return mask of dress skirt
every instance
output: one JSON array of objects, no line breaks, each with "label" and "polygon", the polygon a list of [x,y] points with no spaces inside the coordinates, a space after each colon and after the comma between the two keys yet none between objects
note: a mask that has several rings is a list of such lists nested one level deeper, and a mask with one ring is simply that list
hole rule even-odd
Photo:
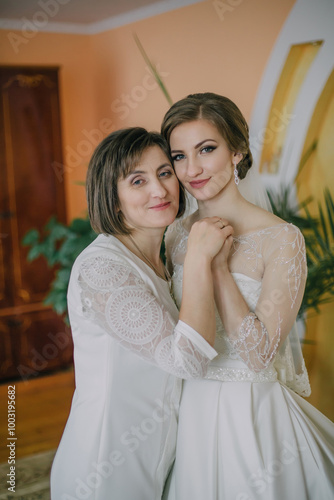
[{"label": "dress skirt", "polygon": [[324,500],[334,500],[334,446],[333,423],[301,397],[279,382],[224,382],[204,379],[184,382],[179,419],[176,461],[166,489],[164,498],[171,500]]}]

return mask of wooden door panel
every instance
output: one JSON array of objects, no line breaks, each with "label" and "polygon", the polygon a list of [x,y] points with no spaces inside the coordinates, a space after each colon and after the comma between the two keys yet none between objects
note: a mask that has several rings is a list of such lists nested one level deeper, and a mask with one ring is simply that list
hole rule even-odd
[{"label": "wooden door panel", "polygon": [[54,275],[42,257],[29,264],[27,260],[28,249],[21,246],[22,237],[32,228],[42,229],[51,216],[56,216],[59,221],[66,222],[65,194],[63,177],[60,173],[62,158],[57,68],[19,67],[0,67],[0,274],[0,379],[17,378],[27,379],[71,363],[73,347],[69,328],[65,327],[63,320],[49,308],[45,308],[42,304]]},{"label": "wooden door panel", "polygon": [[7,322],[7,318],[0,318],[0,379],[16,377],[17,371],[15,360],[14,345],[12,341],[12,330]]},{"label": "wooden door panel", "polygon": [[8,188],[7,167],[5,153],[5,139],[4,120],[2,98],[0,100],[0,306],[4,307],[8,307],[13,304],[15,291],[12,282],[13,277],[12,268],[13,264],[12,257],[12,244],[10,227],[11,223],[10,219],[13,215],[10,208],[10,204]]},{"label": "wooden door panel", "polygon": [[72,363],[73,345],[70,328],[50,309],[46,308],[45,310],[0,318],[0,379],[18,379],[27,380],[48,372],[60,367],[64,367]]},{"label": "wooden door panel", "polygon": [[11,241],[6,242],[11,245],[11,256],[13,272],[14,305],[42,301],[53,275],[43,258],[27,264],[27,249],[21,246],[22,239],[28,230],[34,228],[41,229],[52,215],[57,215],[58,219],[65,220],[64,187],[57,176],[53,164],[61,164],[60,127],[57,70],[6,68],[1,71],[2,108],[5,143],[4,155],[7,168],[7,193],[9,201]]},{"label": "wooden door panel", "polygon": [[46,310],[22,315],[20,318],[21,322],[19,336],[19,341],[15,346],[16,351],[15,353],[17,376],[19,376],[24,380],[34,377],[58,367],[69,365],[72,361],[73,346],[70,328],[64,324],[60,317],[55,314],[51,309],[44,309]]}]

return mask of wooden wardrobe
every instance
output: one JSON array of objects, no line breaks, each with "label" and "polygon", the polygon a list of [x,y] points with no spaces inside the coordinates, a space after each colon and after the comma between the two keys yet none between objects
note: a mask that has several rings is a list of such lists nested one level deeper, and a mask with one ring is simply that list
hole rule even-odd
[{"label": "wooden wardrobe", "polygon": [[62,222],[66,222],[65,191],[63,177],[59,175],[59,167],[62,163],[62,153],[58,77],[58,68],[40,67],[1,67],[0,72],[1,101],[0,106],[0,327],[0,381],[11,379],[28,379],[71,363],[73,346],[69,329],[60,317],[42,303],[54,275],[42,257],[30,263],[26,260],[28,248],[22,246],[22,237],[32,228],[42,229],[51,216],[55,215]]}]

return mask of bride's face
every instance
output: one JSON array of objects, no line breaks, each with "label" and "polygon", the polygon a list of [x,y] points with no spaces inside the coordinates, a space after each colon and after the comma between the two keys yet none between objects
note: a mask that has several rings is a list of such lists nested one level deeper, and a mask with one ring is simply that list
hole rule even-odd
[{"label": "bride's face", "polygon": [[233,161],[238,162],[241,156],[229,150],[225,141],[215,126],[207,120],[200,119],[198,120],[184,123],[176,127],[172,132],[170,138],[171,153],[174,161],[174,166],[177,176],[188,192],[198,200],[203,201],[211,199],[215,197],[229,184],[233,181]]}]

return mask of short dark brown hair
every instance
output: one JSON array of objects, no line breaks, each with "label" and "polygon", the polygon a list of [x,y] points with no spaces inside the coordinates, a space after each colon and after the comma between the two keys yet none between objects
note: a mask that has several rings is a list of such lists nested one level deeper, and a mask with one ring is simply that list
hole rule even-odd
[{"label": "short dark brown hair", "polygon": [[253,160],[249,144],[249,129],[246,121],[238,107],[229,98],[213,93],[208,92],[204,93],[191,94],[175,103],[166,113],[161,126],[161,133],[169,142],[172,131],[179,125],[186,122],[194,121],[200,119],[204,119],[210,122],[215,126],[226,142],[227,146],[231,152],[240,152],[243,156],[242,160],[238,163],[237,168],[240,179],[243,179],[252,165]]},{"label": "short dark brown hair", "polygon": [[[157,132],[149,132],[145,129],[140,127],[132,127],[113,132],[104,139],[96,148],[89,163],[86,181],[86,190],[88,206],[88,213],[92,227],[96,233],[111,234],[131,234],[120,208],[117,185],[119,180],[125,178],[139,163],[143,153],[149,148],[157,146],[162,150],[172,165],[173,163],[167,141]],[[183,187],[180,183],[179,208],[177,218],[184,214],[185,208],[185,192]]]}]

